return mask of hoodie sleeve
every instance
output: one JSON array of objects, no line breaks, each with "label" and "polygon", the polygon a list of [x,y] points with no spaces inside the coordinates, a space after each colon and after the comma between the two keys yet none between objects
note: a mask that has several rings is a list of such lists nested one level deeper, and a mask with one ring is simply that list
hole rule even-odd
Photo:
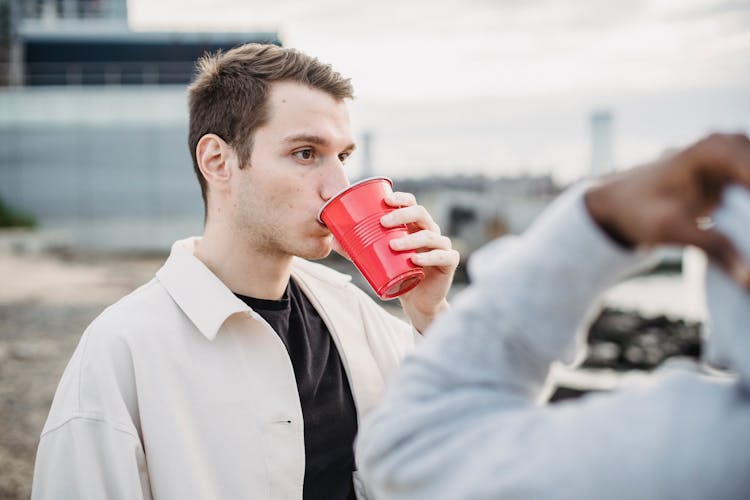
[{"label": "hoodie sleeve", "polygon": [[433,325],[414,355],[407,359],[379,407],[363,423],[357,445],[358,467],[376,498],[390,499],[603,498],[733,498],[749,485],[741,468],[750,466],[747,424],[748,408],[731,383],[718,388],[692,374],[667,375],[653,388],[650,381],[631,390],[547,406],[538,404],[552,362],[575,363],[584,355],[584,327],[597,295],[645,261],[644,257],[625,252],[610,241],[588,217],[581,187],[560,197],[521,238],[499,240],[482,249],[469,268],[474,282],[455,302],[452,310]]},{"label": "hoodie sleeve", "polygon": [[[715,264],[710,263],[706,271],[705,282],[706,298],[709,315],[708,326],[711,332],[706,338],[705,355],[710,361],[720,366],[729,367],[738,373],[746,386],[750,389],[750,334],[739,325],[750,325],[750,294],[732,279]],[[731,186],[725,190],[721,204],[712,216],[715,228],[729,238],[743,257],[750,263],[750,233],[747,228],[750,223],[750,190],[739,186]]]}]

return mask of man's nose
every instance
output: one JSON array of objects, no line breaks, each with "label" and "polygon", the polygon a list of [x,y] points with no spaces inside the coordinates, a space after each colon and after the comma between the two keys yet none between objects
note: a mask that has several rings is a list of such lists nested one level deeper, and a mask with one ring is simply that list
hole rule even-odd
[{"label": "man's nose", "polygon": [[331,167],[325,170],[321,191],[321,196],[325,202],[334,196],[349,186],[349,181],[344,170],[343,164],[337,158],[335,162]]}]

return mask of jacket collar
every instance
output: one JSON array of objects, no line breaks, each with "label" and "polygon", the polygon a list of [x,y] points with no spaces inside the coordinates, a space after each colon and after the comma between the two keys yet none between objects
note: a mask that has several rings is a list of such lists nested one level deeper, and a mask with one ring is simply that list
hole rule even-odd
[{"label": "jacket collar", "polygon": [[[209,340],[214,340],[225,320],[234,314],[244,312],[255,316],[255,312],[241,300],[210,270],[194,255],[195,245],[200,238],[194,237],[174,242],[169,257],[156,276],[173,299],[203,335]],[[343,286],[351,280],[350,276],[342,274],[323,266],[295,257],[293,260],[291,274],[296,281],[305,283],[308,291],[314,294],[318,291],[321,281],[331,285]]]},{"label": "jacket collar", "polygon": [[173,299],[203,335],[209,340],[213,340],[226,319],[236,313],[249,312],[250,308],[233,294],[220,279],[207,268],[194,254],[195,243],[200,238],[189,238],[174,243],[167,261],[156,274],[157,279],[161,282]]},{"label": "jacket collar", "polygon": [[[372,353],[359,303],[355,296],[346,288],[352,278],[325,266],[294,257],[291,274],[311,301],[327,325],[342,358],[360,417],[366,415],[380,397],[384,383],[384,377]],[[227,318],[237,313],[245,313],[260,319],[258,315],[232,293],[193,253],[198,237],[174,242],[169,258],[155,275],[176,303],[205,337],[213,341]]]}]

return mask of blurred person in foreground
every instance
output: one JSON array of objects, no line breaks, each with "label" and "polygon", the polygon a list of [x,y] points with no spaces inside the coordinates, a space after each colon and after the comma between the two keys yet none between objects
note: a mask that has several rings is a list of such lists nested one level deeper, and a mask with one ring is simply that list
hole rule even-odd
[{"label": "blurred person in foreground", "polygon": [[[432,324],[425,339],[392,380],[381,403],[363,423],[357,445],[357,458],[363,478],[375,497],[389,500],[490,499],[746,499],[750,497],[750,330],[750,231],[750,142],[746,136],[711,136],[667,159],[608,178],[596,185],[579,186],[562,195],[521,237],[499,239],[480,250],[468,265],[474,283],[454,301],[452,309]],[[668,363],[654,374],[633,378],[616,391],[545,405],[545,387],[552,362],[575,363],[584,358],[585,333],[597,296],[617,280],[645,263],[651,248],[661,244],[696,245],[712,257],[706,283],[711,330],[706,347],[707,357],[732,371],[718,371],[684,360]],[[712,216],[715,226],[707,229],[695,219]]]},{"label": "blurred person in foreground", "polygon": [[437,313],[444,308],[458,256],[425,209],[409,193],[394,193],[387,203],[398,208],[380,221],[386,227],[408,224],[414,231],[391,243],[397,250],[418,249],[414,262],[424,267],[425,279],[400,300],[411,325],[393,317],[351,283],[349,277],[309,261],[326,257],[334,244],[329,230],[316,220],[321,205],[348,185],[345,163],[355,148],[347,112],[352,90],[349,80],[318,60],[291,49],[251,44],[203,58],[189,90],[190,127],[189,144],[207,210],[204,236],[176,242],[167,261],[153,280],[107,309],[89,326],[63,375],[41,436],[36,462],[32,496],[36,499],[267,499],[351,500],[363,488],[355,476],[353,443],[358,423],[380,397],[385,381]]}]

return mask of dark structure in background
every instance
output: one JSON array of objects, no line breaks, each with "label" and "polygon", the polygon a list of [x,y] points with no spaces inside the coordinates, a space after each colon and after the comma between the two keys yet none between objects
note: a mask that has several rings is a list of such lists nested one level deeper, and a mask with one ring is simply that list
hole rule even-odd
[{"label": "dark structure in background", "polygon": [[14,37],[12,21],[12,9],[11,0],[0,0],[0,87],[7,86],[12,84],[11,77],[11,68],[14,43]]},{"label": "dark structure in background", "polygon": [[185,84],[189,82],[194,62],[203,52],[229,48],[245,42],[281,43],[276,33],[209,33],[133,32],[127,26],[127,0],[2,0],[0,19],[5,45],[3,80],[6,85],[42,86],[47,85],[90,85]]},{"label": "dark structure in background", "polygon": [[226,49],[243,42],[248,41],[279,44],[279,40],[272,35],[262,34],[240,38],[236,35],[181,34],[163,33],[127,33],[118,35],[83,37],[73,35],[39,36],[29,38],[24,41],[24,84],[29,86],[50,85],[106,85],[111,84],[132,85],[151,84],[155,85],[172,84],[187,84],[190,80],[195,60],[207,51],[213,52]]}]

